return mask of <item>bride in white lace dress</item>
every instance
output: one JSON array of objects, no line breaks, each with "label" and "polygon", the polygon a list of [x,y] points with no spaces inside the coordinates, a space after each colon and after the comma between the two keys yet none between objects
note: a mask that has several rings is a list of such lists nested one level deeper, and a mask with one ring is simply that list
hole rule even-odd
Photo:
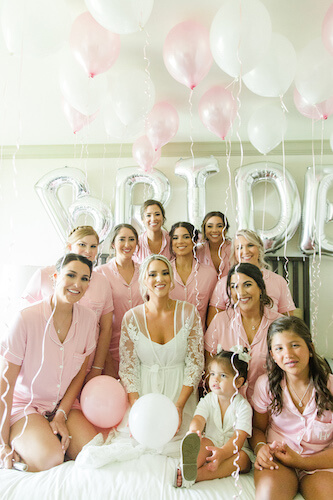
[{"label": "bride in white lace dress", "polygon": [[190,303],[169,299],[169,292],[173,285],[173,274],[171,265],[165,257],[160,255],[151,255],[141,265],[139,279],[142,293],[145,303],[130,310],[124,315],[122,326],[120,342],[120,366],[119,373],[121,380],[127,391],[131,405],[142,395],[153,392],[164,394],[174,401],[179,413],[179,438],[186,432],[197,402],[197,388],[204,368],[203,345],[203,333],[199,315],[195,307]]}]

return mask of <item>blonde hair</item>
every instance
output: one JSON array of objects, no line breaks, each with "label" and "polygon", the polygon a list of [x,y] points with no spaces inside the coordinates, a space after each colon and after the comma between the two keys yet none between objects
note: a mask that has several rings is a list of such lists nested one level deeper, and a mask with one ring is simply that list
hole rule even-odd
[{"label": "blonde hair", "polygon": [[75,243],[82,238],[86,237],[87,236],[95,236],[95,237],[97,241],[97,245],[99,245],[99,238],[98,234],[94,229],[92,226],[79,226],[75,228],[69,233],[67,240],[67,245],[66,243],[67,248]]},{"label": "blonde hair", "polygon": [[139,282],[140,290],[141,295],[144,301],[149,301],[148,289],[144,281],[147,279],[147,274],[150,263],[156,260],[161,261],[165,263],[168,269],[171,281],[172,288],[174,285],[174,279],[173,270],[170,262],[165,256],[157,254],[153,254],[145,258],[145,259],[140,266]]},{"label": "blonde hair", "polygon": [[254,244],[258,249],[258,264],[260,269],[269,268],[268,264],[265,260],[265,255],[264,246],[262,241],[258,234],[254,231],[246,229],[243,229],[236,232],[232,241],[231,253],[231,257],[230,262],[232,266],[238,263],[238,261],[235,256],[235,240],[240,237],[244,237],[248,242]]}]

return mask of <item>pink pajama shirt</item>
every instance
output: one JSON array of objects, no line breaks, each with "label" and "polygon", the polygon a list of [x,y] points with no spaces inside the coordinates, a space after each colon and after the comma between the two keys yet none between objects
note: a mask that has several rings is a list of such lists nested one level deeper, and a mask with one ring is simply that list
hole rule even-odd
[{"label": "pink pajama shirt", "polygon": [[171,299],[176,299],[189,302],[197,308],[201,319],[203,331],[206,331],[206,317],[209,300],[217,282],[216,269],[201,263],[193,259],[192,271],[185,285],[177,272],[176,265],[176,260],[171,261],[174,273],[175,288],[171,290],[169,295]]},{"label": "pink pajama shirt", "polygon": [[214,317],[205,334],[205,350],[215,355],[219,348],[226,350],[230,350],[233,346],[238,345],[245,347],[250,351],[251,359],[248,366],[248,379],[240,391],[250,402],[253,394],[255,382],[259,376],[266,372],[267,338],[267,331],[271,323],[282,315],[277,312],[266,307],[260,324],[251,344],[250,343],[242,323],[242,318],[239,309],[228,309],[219,313]]},{"label": "pink pajama shirt", "polygon": [[[134,261],[140,264],[144,261],[145,258],[152,254],[148,242],[147,230],[143,232],[143,233],[139,235],[139,246],[137,250],[133,256]],[[167,259],[171,260],[170,245],[170,238],[168,232],[164,229],[162,229],[162,243],[159,255],[164,255]]]},{"label": "pink pajama shirt", "polygon": [[134,273],[131,282],[128,284],[121,275],[118,270],[115,257],[107,263],[96,268],[96,272],[105,276],[111,288],[113,300],[114,309],[112,331],[112,337],[110,347],[110,351],[113,361],[117,364],[116,368],[118,373],[119,361],[119,342],[121,331],[121,325],[124,314],[130,309],[144,302],[143,301],[140,291],[138,279],[139,277],[139,265],[134,262]]},{"label": "pink pajama shirt", "polygon": [[73,319],[66,338],[62,344],[59,339],[54,327],[51,316],[52,312],[50,302],[51,296],[19,312],[5,337],[1,339],[0,348],[0,355],[11,363],[21,366],[14,390],[10,425],[21,419],[26,415],[37,412],[41,414],[54,410],[62,399],[70,384],[79,371],[87,356],[94,352],[95,347],[96,315],[89,309],[79,304],[73,304]]}]

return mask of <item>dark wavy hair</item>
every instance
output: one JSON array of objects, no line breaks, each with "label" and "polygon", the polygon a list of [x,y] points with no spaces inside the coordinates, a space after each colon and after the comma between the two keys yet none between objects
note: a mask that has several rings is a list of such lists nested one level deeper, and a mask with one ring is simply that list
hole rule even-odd
[{"label": "dark wavy hair", "polygon": [[267,370],[270,392],[272,397],[272,401],[269,408],[272,413],[277,415],[282,412],[283,404],[283,397],[282,393],[281,382],[284,377],[284,371],[276,364],[271,355],[271,348],[274,335],[286,331],[291,331],[303,339],[307,346],[310,354],[309,363],[309,372],[314,384],[316,395],[315,395],[318,417],[326,410],[333,411],[333,396],[327,387],[328,378],[330,373],[328,367],[323,358],[317,354],[314,347],[310,330],[303,320],[294,316],[284,316],[275,320],[269,327],[267,335],[267,345],[268,349],[267,356]]},{"label": "dark wavy hair", "polygon": [[204,239],[207,240],[206,233],[206,225],[208,221],[211,217],[219,217],[222,221],[224,228],[223,226],[222,234],[225,239],[229,228],[229,223],[227,218],[222,212],[218,211],[211,211],[206,214],[203,220],[201,228],[201,231]]},{"label": "dark wavy hair", "polygon": [[[243,377],[244,379],[242,386],[246,382],[248,374],[248,363],[245,361],[239,359],[239,355],[231,351],[224,350],[210,357],[207,366],[207,373],[211,365],[214,362],[220,363],[221,362],[226,362],[230,368],[230,369],[237,377]],[[245,353],[248,350],[245,348]],[[209,373],[206,375],[209,376]]]},{"label": "dark wavy hair", "polygon": [[180,227],[181,227],[185,228],[188,232],[191,238],[194,245],[195,246],[198,240],[198,231],[190,222],[186,222],[182,221],[174,224],[172,226],[169,233],[170,241],[170,251],[173,256],[174,254],[172,247],[173,236],[176,229]]},{"label": "dark wavy hair", "polygon": [[273,307],[273,301],[267,294],[266,288],[262,273],[260,269],[256,266],[252,264],[248,263],[235,264],[235,265],[231,267],[228,273],[227,278],[226,288],[228,297],[228,302],[227,307],[231,307],[231,294],[230,289],[231,277],[235,274],[240,273],[245,275],[249,277],[255,281],[260,290],[260,313],[263,314],[264,310],[264,306]]},{"label": "dark wavy hair", "polygon": [[70,253],[66,254],[57,261],[55,265],[56,269],[58,273],[62,270],[62,268],[68,264],[73,261],[79,261],[84,264],[86,264],[89,268],[90,272],[90,276],[91,276],[93,265],[91,261],[85,257],[84,256],[73,253]]}]

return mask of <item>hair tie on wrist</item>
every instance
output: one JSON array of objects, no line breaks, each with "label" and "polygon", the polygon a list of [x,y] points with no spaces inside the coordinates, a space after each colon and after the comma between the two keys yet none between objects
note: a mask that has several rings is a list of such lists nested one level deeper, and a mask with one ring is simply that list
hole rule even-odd
[{"label": "hair tie on wrist", "polygon": [[95,369],[97,369],[102,371],[104,368],[102,367],[96,366],[94,365],[90,368]]},{"label": "hair tie on wrist", "polygon": [[60,412],[63,413],[65,420],[66,422],[67,420],[67,415],[65,411],[61,408],[58,408],[56,412],[56,413]]}]

